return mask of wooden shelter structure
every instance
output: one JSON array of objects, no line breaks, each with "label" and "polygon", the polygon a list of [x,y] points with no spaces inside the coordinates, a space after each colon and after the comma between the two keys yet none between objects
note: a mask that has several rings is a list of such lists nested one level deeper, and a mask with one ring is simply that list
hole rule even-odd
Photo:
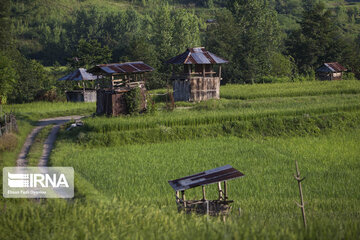
[{"label": "wooden shelter structure", "polygon": [[95,102],[96,100],[96,90],[92,88],[86,88],[86,81],[93,81],[97,79],[97,76],[91,74],[87,72],[87,70],[83,68],[78,68],[78,69],[71,73],[57,80],[62,81],[77,81],[80,88],[82,87],[84,89],[80,90],[74,90],[66,91],[66,97],[68,102]]},{"label": "wooden shelter structure", "polygon": [[97,76],[98,76],[97,83],[97,105],[96,114],[104,114],[116,116],[120,114],[127,114],[128,112],[125,94],[137,87],[141,89],[141,110],[146,110],[145,81],[145,74],[154,70],[152,67],[139,60],[138,62],[114,63],[97,65],[87,71]]},{"label": "wooden shelter structure", "polygon": [[[175,191],[176,203],[178,207],[178,211],[185,211],[186,213],[190,213],[194,212],[200,214],[208,214],[213,216],[220,215],[225,215],[229,213],[232,207],[229,204],[233,202],[233,200],[228,200],[228,193],[227,180],[238,178],[245,175],[231,166],[228,165],[209,170],[189,176],[181,178],[174,180],[168,181],[171,186]],[[197,187],[202,185],[202,192],[203,198],[200,200],[186,200],[185,194],[185,190]],[[217,200],[207,200],[206,197],[205,186],[208,185],[213,184],[217,182],[219,196]],[[224,184],[224,188],[221,187],[221,182],[225,183]],[[179,195],[181,191],[181,199]]]},{"label": "wooden shelter structure", "polygon": [[[221,64],[228,63],[228,61],[221,58],[201,47],[196,48],[189,48],[183,53],[170,59],[166,63],[177,65],[183,65],[182,72],[178,73],[175,72],[176,66],[173,67],[173,73],[171,77],[173,83],[174,101],[202,101],[210,99],[220,99],[220,93],[221,69]],[[218,66],[218,72],[216,72],[214,68]]]},{"label": "wooden shelter structure", "polygon": [[347,71],[348,70],[337,62],[331,62],[329,63],[325,63],[320,67],[316,70],[316,74],[318,79],[323,80],[341,80],[343,75],[344,74],[342,73]]}]

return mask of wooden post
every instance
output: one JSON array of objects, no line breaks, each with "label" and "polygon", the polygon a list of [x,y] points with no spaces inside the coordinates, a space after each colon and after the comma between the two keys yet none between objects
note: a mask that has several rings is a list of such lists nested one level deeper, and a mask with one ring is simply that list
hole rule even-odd
[{"label": "wooden post", "polygon": [[219,67],[219,79],[221,82],[221,64]]},{"label": "wooden post", "polygon": [[175,191],[176,199],[176,203],[179,203],[179,191]]},{"label": "wooden post", "polygon": [[218,186],[219,196],[219,200],[223,200],[223,195],[222,192],[223,194],[221,187],[221,182],[218,182]]},{"label": "wooden post", "polygon": [[227,181],[224,181],[224,200],[226,201],[228,199],[227,192]]},{"label": "wooden post", "polygon": [[205,186],[202,186],[202,189],[203,199],[205,202],[206,199]]},{"label": "wooden post", "polygon": [[[206,214],[209,215],[209,202],[210,201],[206,200]],[[208,220],[209,220],[208,216],[207,219]]]},{"label": "wooden post", "polygon": [[85,82],[86,81],[82,80],[83,89],[83,93],[84,103],[85,101]]},{"label": "wooden post", "polygon": [[306,220],[304,204],[302,189],[301,183],[305,178],[305,177],[301,179],[300,177],[300,173],[298,168],[298,164],[296,160],[295,162],[296,166],[296,175],[294,175],[294,178],[297,180],[299,189],[300,199],[300,204],[296,202],[296,203],[301,209],[303,220],[304,225],[306,228]]},{"label": "wooden post", "polygon": [[205,64],[202,64],[203,69],[202,67],[203,71],[203,78],[205,78],[205,74],[206,70],[205,68]]},{"label": "wooden post", "polygon": [[191,65],[188,65],[188,68],[189,78],[190,80],[191,74]]},{"label": "wooden post", "polygon": [[183,191],[185,190],[181,191],[183,203],[185,208],[186,208],[186,202],[185,191]]},{"label": "wooden post", "polygon": [[8,126],[7,119],[7,115],[5,112],[4,117],[5,131],[4,133],[6,133],[4,134],[8,133]]},{"label": "wooden post", "polygon": [[13,124],[11,114],[9,114],[9,132],[11,133],[13,131],[12,126]]}]

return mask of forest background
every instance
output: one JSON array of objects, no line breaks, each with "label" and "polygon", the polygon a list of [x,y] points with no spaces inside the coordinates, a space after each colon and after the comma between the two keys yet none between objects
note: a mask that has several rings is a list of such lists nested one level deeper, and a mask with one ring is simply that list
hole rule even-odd
[{"label": "forest background", "polygon": [[38,100],[61,100],[68,83],[55,81],[77,67],[89,68],[95,64],[141,60],[155,68],[155,72],[149,77],[147,84],[149,89],[161,88],[167,86],[171,68],[163,62],[190,47],[204,46],[210,51],[230,61],[223,69],[223,83],[258,83],[304,81],[315,80],[315,71],[322,63],[337,61],[350,70],[344,77],[350,79],[360,78],[360,1],[262,0],[200,0],[196,1],[182,0],[104,0],[1,0],[0,11],[0,103],[20,103]]}]

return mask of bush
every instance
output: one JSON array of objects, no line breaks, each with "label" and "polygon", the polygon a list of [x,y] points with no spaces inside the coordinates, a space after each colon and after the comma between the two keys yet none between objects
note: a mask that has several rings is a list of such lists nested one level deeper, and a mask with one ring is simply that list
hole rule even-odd
[{"label": "bush", "polygon": [[16,135],[12,133],[7,133],[9,134],[6,134],[1,137],[0,138],[0,152],[5,151],[10,151],[14,150],[17,145],[17,140]]},{"label": "bush", "polygon": [[130,114],[138,113],[140,111],[141,101],[141,91],[139,87],[134,87],[136,88],[133,88],[128,92],[125,94],[125,98],[127,106],[128,112]]},{"label": "bush", "polygon": [[345,72],[343,76],[343,79],[346,80],[357,80],[357,78],[356,78],[354,73],[352,72]]},{"label": "bush", "polygon": [[148,94],[146,95],[147,103],[147,113],[154,114],[155,114],[157,110],[157,106],[154,99],[153,98],[150,94]]},{"label": "bush", "polygon": [[55,87],[54,87],[49,90],[40,90],[36,95],[35,100],[38,101],[46,101],[51,102],[63,100],[60,96],[58,96],[57,92]]},{"label": "bush", "polygon": [[257,83],[281,83],[290,82],[293,80],[289,77],[284,77],[268,76],[263,76],[259,78],[256,82]]}]

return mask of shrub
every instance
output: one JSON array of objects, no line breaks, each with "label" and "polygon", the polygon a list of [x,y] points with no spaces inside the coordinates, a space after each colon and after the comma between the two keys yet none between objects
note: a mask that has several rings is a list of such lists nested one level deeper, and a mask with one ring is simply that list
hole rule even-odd
[{"label": "shrub", "polygon": [[260,77],[256,82],[259,83],[283,83],[292,81],[291,78],[287,77],[283,77],[269,76],[264,76]]},{"label": "shrub", "polygon": [[156,113],[157,109],[157,108],[156,104],[154,100],[150,94],[148,94],[146,95],[147,103],[147,113],[154,114]]},{"label": "shrub", "polygon": [[14,150],[17,145],[17,140],[16,135],[12,133],[7,133],[9,134],[6,134],[1,137],[0,138],[0,152],[5,151],[10,151]]},{"label": "shrub", "polygon": [[57,95],[56,88],[54,87],[49,90],[40,90],[37,94],[35,98],[36,101],[46,101],[50,102],[59,101],[61,98]]},{"label": "shrub", "polygon": [[141,92],[139,87],[134,87],[136,88],[133,88],[128,92],[125,94],[125,98],[127,106],[128,112],[130,114],[138,113],[140,111],[141,99]]},{"label": "shrub", "polygon": [[345,72],[343,76],[343,79],[346,80],[355,80],[358,78],[356,78],[354,73],[352,72]]}]

